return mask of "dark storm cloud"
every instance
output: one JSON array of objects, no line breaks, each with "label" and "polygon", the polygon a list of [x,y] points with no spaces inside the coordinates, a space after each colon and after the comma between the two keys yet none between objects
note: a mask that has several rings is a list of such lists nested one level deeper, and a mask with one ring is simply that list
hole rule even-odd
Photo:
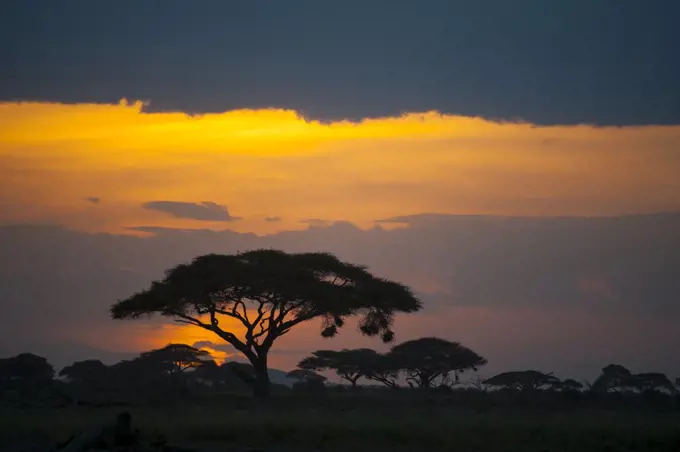
[{"label": "dark storm cloud", "polygon": [[192,219],[202,221],[232,221],[240,219],[239,217],[233,217],[229,212],[226,206],[211,202],[192,203],[190,202],[164,201],[161,200],[157,201],[151,201],[142,205],[146,210],[154,210],[166,213],[178,218]]},{"label": "dark storm cloud", "polygon": [[269,222],[279,222],[283,219],[281,217],[277,216],[269,216],[264,218],[264,221]]},{"label": "dark storm cloud", "polygon": [[175,0],[120,1],[116,2],[25,0],[3,4],[0,14],[0,99],[72,102],[116,102],[123,97],[150,102],[151,110],[180,110],[192,113],[213,112],[239,108],[282,107],[296,109],[307,116],[326,120],[392,115],[407,111],[439,110],[448,113],[509,119],[520,118],[539,124],[570,123],[635,124],[680,122],[680,60],[676,56],[680,33],[680,2],[673,0],[640,1],[636,0],[599,1],[487,0],[478,1],[434,0],[418,2],[403,0],[349,0],[341,2],[298,0],[208,0],[198,3]]}]

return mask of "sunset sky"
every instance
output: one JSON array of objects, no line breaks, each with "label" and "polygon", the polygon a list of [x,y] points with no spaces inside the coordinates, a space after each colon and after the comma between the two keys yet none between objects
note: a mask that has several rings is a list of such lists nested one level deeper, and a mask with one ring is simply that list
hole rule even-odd
[{"label": "sunset sky", "polygon": [[[234,352],[206,333],[154,320],[127,322],[109,320],[108,305],[148,285],[167,268],[204,253],[275,247],[291,251],[329,251],[414,287],[427,308],[421,313],[396,320],[397,341],[431,334],[462,342],[489,359],[488,372],[528,368],[588,379],[613,361],[637,371],[661,371],[680,377],[680,363],[673,361],[680,339],[674,320],[680,313],[680,67],[673,44],[680,41],[678,2],[598,1],[543,2],[538,0],[461,2],[451,0],[334,2],[256,0],[115,2],[25,0],[0,6],[0,303],[0,355],[31,351],[48,356],[58,367],[76,359],[100,357],[110,362],[170,342],[200,343],[224,357]],[[271,364],[287,370],[313,349],[363,346],[386,349],[378,340],[364,338],[349,324],[333,342],[319,338],[319,324],[311,321],[277,344]]]}]

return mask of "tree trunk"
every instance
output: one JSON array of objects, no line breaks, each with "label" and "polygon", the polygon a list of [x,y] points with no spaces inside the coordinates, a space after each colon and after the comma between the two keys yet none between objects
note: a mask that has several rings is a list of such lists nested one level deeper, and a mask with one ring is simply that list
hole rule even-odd
[{"label": "tree trunk", "polygon": [[254,396],[259,399],[268,399],[271,395],[271,384],[268,372],[267,357],[267,353],[263,351],[256,361],[252,363],[255,371],[255,380],[253,383],[253,388]]}]

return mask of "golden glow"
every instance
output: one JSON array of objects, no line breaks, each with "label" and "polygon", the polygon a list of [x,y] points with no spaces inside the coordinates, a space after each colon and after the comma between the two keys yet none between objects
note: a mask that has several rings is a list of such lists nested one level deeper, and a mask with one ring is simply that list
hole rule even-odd
[{"label": "golden glow", "polygon": [[[139,226],[224,229],[260,233],[308,227],[302,219],[346,220],[367,228],[377,219],[428,212],[443,213],[521,215],[597,215],[680,210],[680,126],[621,127],[565,126],[539,127],[524,123],[505,123],[427,112],[353,123],[343,121],[327,124],[302,119],[296,112],[281,110],[242,110],[192,117],[179,113],[143,113],[141,103],[123,101],[117,105],[26,103],[0,103],[0,223],[52,223],[87,231],[130,232],[128,228]],[[158,348],[173,342],[221,341],[213,334],[198,328],[169,325],[146,328],[132,323],[135,334],[116,336],[115,348],[129,350]],[[210,201],[228,206],[230,213],[243,219],[228,223],[176,218],[161,212],[142,209],[142,203],[155,200],[194,202]],[[319,335],[317,321],[302,325],[277,343],[277,348],[306,348],[310,337]],[[580,281],[579,288],[586,294],[617,296],[604,282],[593,278]],[[421,289],[438,290],[436,281],[423,280]],[[219,360],[228,359],[227,353],[211,350]],[[102,198],[99,204],[86,201],[87,196]],[[282,217],[280,222],[266,222],[265,217]],[[99,346],[113,346],[108,335]],[[281,355],[279,362],[294,365]]]},{"label": "golden glow", "polygon": [[[113,105],[68,105],[41,103],[0,103],[0,222],[50,222],[84,230],[119,232],[135,226],[158,226],[192,228],[223,228],[260,233],[307,227],[299,221],[308,218],[351,221],[365,228],[378,218],[427,212],[517,215],[593,215],[668,210],[680,208],[680,127],[645,127],[599,128],[588,126],[537,127],[523,123],[499,123],[476,118],[441,115],[433,112],[409,114],[399,117],[327,124],[306,121],[290,110],[243,110],[192,117],[179,113],[143,113],[141,102]],[[142,209],[142,203],[154,200],[195,202],[211,201],[227,205],[233,215],[244,218],[233,223],[201,222]],[[98,206],[83,200],[92,195],[103,200]],[[281,222],[264,222],[267,216],[283,217]]]}]

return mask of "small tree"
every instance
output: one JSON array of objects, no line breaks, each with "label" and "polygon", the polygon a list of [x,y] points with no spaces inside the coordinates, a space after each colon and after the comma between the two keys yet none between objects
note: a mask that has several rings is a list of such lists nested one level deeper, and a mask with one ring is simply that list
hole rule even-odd
[{"label": "small tree", "polygon": [[615,391],[629,389],[634,382],[632,373],[626,368],[620,365],[614,364],[610,364],[603,368],[601,374],[590,387],[592,391],[605,393],[611,391]]},{"label": "small tree", "polygon": [[0,382],[7,386],[11,386],[27,388],[38,386],[52,381],[54,374],[54,367],[43,357],[29,353],[23,353],[16,356],[8,358],[0,359]]},{"label": "small tree", "polygon": [[367,379],[378,382],[390,388],[395,389],[399,389],[398,379],[401,373],[401,369],[399,363],[388,354],[382,354],[376,353],[369,367],[366,377]]},{"label": "small tree", "polygon": [[195,368],[191,375],[192,379],[203,384],[208,384],[212,387],[217,387],[222,385],[222,370],[218,364],[213,360],[205,360]]},{"label": "small tree", "polygon": [[652,373],[645,373],[635,374],[632,379],[633,380],[632,385],[634,385],[639,392],[659,391],[664,390],[673,393],[674,391],[674,385],[666,375],[662,373],[650,372]]},{"label": "small tree", "polygon": [[484,381],[484,383],[490,386],[500,387],[523,392],[528,392],[551,387],[560,384],[560,380],[556,377],[552,375],[533,370],[527,370],[525,371],[512,371],[499,374]]},{"label": "small tree", "polygon": [[555,389],[559,389],[560,391],[569,392],[580,391],[585,386],[580,382],[573,379],[566,379],[554,385]]},{"label": "small tree", "polygon": [[52,366],[46,358],[29,353],[23,353],[16,356],[4,359],[0,359],[0,397],[6,388],[18,395],[22,400],[38,400],[49,395],[53,394],[55,385],[53,384],[54,370]]},{"label": "small tree", "polygon": [[165,373],[172,375],[185,372],[187,369],[195,368],[212,359],[210,352],[203,350],[184,344],[170,344],[164,347],[145,352],[140,355],[140,359],[145,360]]},{"label": "small tree", "polygon": [[311,370],[299,369],[295,369],[286,374],[287,377],[296,381],[293,386],[294,389],[313,390],[323,389],[325,382],[327,378]]},{"label": "small tree", "polygon": [[[211,331],[234,347],[250,361],[257,375],[252,387],[257,397],[268,397],[270,393],[267,358],[276,339],[286,334],[298,324],[317,318],[323,320],[322,337],[333,337],[342,326],[347,316],[361,315],[360,330],[368,336],[380,335],[387,342],[393,340],[394,333],[391,328],[394,314],[398,312],[415,312],[422,306],[409,288],[398,283],[373,276],[365,267],[343,262],[329,253],[310,253],[290,254],[275,250],[256,250],[232,255],[209,255],[198,257],[191,263],[170,269],[163,280],[155,282],[146,290],[114,304],[110,311],[114,319],[129,319],[157,313],[174,319],[178,322],[192,325]],[[243,334],[239,337],[236,331],[225,329],[221,320],[224,316],[236,320],[243,325]]]},{"label": "small tree", "polygon": [[[427,337],[408,341],[393,347],[389,353],[390,358],[405,372],[407,381],[421,388],[432,388],[438,380],[438,385],[450,386],[458,382],[458,373],[471,369],[475,370],[487,362],[483,357],[456,342],[451,342],[440,338]],[[453,372],[455,380],[451,381],[448,376]]]},{"label": "small tree", "polygon": [[101,382],[106,378],[108,367],[99,360],[85,360],[75,362],[69,366],[64,367],[59,373],[59,376],[68,378],[69,382],[81,385],[90,385]]},{"label": "small tree", "polygon": [[313,352],[312,356],[303,359],[297,366],[301,369],[321,371],[328,369],[333,370],[341,378],[349,382],[353,388],[357,386],[357,381],[362,377],[369,375],[375,362],[377,353],[372,349],[344,349],[340,351],[326,350],[321,350]]},{"label": "small tree", "polygon": [[71,399],[79,399],[84,398],[90,401],[99,400],[106,395],[110,395],[111,377],[111,371],[109,367],[104,364],[99,360],[85,360],[76,362],[63,368],[59,373],[59,377],[66,377],[68,383],[63,388]]}]

